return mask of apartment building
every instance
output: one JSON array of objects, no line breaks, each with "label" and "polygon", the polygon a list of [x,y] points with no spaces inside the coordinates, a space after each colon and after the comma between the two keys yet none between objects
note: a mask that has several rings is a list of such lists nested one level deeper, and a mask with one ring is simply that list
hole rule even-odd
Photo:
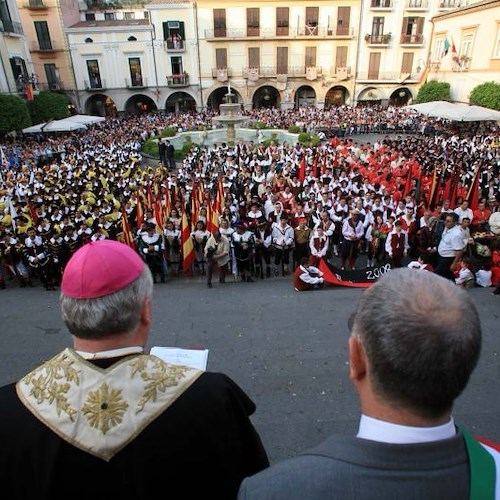
[{"label": "apartment building", "polygon": [[361,5],[360,0],[336,0],[327,2],[250,0],[246,2],[201,0],[197,2],[198,32],[201,57],[200,71],[203,87],[204,101],[208,107],[217,107],[223,98],[229,81],[238,100],[247,108],[264,107],[280,107],[286,109],[294,106],[313,105],[319,108],[353,101],[354,72]]},{"label": "apartment building", "polygon": [[374,103],[404,105],[416,97],[419,87],[427,75],[429,47],[434,33],[432,19],[436,16],[443,15],[467,6],[470,0],[364,0],[359,40],[358,61],[356,79],[356,102],[369,104]]},{"label": "apartment building", "polygon": [[0,69],[0,92],[15,94],[25,98],[32,98],[32,93],[31,81],[34,70],[28,46],[27,39],[24,33],[18,9],[15,0],[0,0],[0,58],[1,62]]},{"label": "apartment building", "polygon": [[[78,110],[89,113],[108,114],[119,112],[135,113],[157,110],[174,111],[211,108],[218,109],[230,88],[243,108],[274,107],[285,109],[300,106],[328,107],[345,104],[405,105],[412,101],[424,79],[450,79],[454,94],[464,97],[478,81],[498,80],[499,42],[498,0],[483,1],[468,5],[468,0],[335,0],[323,2],[312,0],[247,0],[148,0],[80,0],[76,8],[73,0],[17,0],[43,6],[22,7],[30,19],[23,23],[30,38],[38,74],[43,85],[66,88],[66,81],[73,82]],[[458,45],[456,51],[471,59],[448,67],[442,48],[448,34]],[[66,44],[55,34],[65,25]],[[71,55],[71,63],[63,63],[63,54]],[[477,56],[465,54],[464,50],[477,50]],[[483,50],[483,37],[489,52]],[[48,15],[52,8],[57,15]]]},{"label": "apartment building", "polygon": [[469,102],[469,95],[473,88],[482,83],[492,81],[500,82],[500,0],[487,0],[469,5],[459,9],[441,13],[432,18],[433,32],[432,41],[429,45],[427,80],[450,82],[451,98],[456,101]]},{"label": "apartment building", "polygon": [[22,25],[29,44],[33,66],[33,92],[44,90],[66,93],[71,102],[77,107],[78,100],[71,56],[64,31],[64,25],[72,24],[80,20],[79,5],[78,0],[16,0]]}]

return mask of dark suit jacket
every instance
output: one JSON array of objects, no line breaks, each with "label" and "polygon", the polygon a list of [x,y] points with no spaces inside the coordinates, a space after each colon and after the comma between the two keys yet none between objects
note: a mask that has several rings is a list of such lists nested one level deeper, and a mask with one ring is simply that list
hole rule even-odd
[{"label": "dark suit jacket", "polygon": [[295,500],[327,500],[331,499],[354,500],[386,500],[390,499],[435,500],[469,500],[469,460],[463,436],[460,432],[451,439],[429,443],[409,444],[386,444],[354,437],[332,436],[317,447],[291,459],[287,460],[244,480],[239,491],[238,500]]}]

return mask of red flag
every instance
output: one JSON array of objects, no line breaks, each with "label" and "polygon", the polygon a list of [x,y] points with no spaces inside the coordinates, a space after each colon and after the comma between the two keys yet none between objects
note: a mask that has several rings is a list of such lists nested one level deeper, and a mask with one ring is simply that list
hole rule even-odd
[{"label": "red flag", "polygon": [[142,204],[139,193],[136,196],[136,216],[137,226],[140,230],[144,222],[144,216]]},{"label": "red flag", "polygon": [[470,209],[474,211],[478,209],[479,197],[479,180],[480,168],[478,167],[471,185],[466,198],[469,203]]},{"label": "red flag", "polygon": [[128,215],[123,206],[121,211],[122,215],[122,242],[135,250],[136,248],[132,234],[128,218]]},{"label": "red flag", "polygon": [[220,214],[217,209],[217,204],[215,199],[213,202],[209,202],[207,213],[207,230],[212,233],[217,230],[218,230],[219,226],[219,218]]},{"label": "red flag", "polygon": [[194,246],[191,235],[191,231],[186,212],[185,207],[182,213],[181,226],[181,240],[183,259],[183,271],[185,275],[191,275],[191,267],[194,261],[195,257]]},{"label": "red flag", "polygon": [[167,221],[171,211],[171,195],[169,185],[168,187],[168,183],[165,189],[165,193],[164,202],[162,206],[163,215],[163,219],[165,223]]},{"label": "red flag", "polygon": [[153,195],[151,187],[151,183],[148,183],[147,190],[147,208],[149,209],[153,209],[154,201]]},{"label": "red flag", "polygon": [[437,196],[439,192],[438,184],[439,180],[437,174],[437,165],[436,167],[435,165],[432,179],[431,186],[429,194],[428,205],[429,208],[434,209],[437,200]]},{"label": "red flag", "polygon": [[34,206],[32,202],[28,202],[29,209],[31,216],[33,220],[33,226],[36,227],[38,226],[39,217]]},{"label": "red flag", "polygon": [[305,179],[305,172],[306,164],[305,155],[305,151],[302,156],[302,158],[299,165],[298,178],[299,182],[302,183]]},{"label": "red flag", "polygon": [[405,197],[409,194],[411,190],[412,178],[412,174],[411,167],[408,167],[408,171],[407,175],[404,189],[403,193],[403,197]]}]

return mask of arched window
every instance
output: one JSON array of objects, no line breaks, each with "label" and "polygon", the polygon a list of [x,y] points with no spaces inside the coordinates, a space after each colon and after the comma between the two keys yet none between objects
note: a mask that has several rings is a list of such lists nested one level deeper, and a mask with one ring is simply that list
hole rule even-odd
[{"label": "arched window", "polygon": [[93,43],[93,39],[89,37],[85,39],[85,43]]},{"label": "arched window", "polygon": [[136,37],[132,35],[133,36],[129,36],[127,40],[132,42],[137,41],[137,38]]}]

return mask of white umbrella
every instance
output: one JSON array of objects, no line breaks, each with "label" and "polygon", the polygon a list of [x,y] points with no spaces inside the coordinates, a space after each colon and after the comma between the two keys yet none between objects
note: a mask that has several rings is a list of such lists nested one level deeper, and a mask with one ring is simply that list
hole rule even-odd
[{"label": "white umbrella", "polygon": [[43,126],[43,132],[61,132],[72,131],[82,129],[87,129],[86,125],[79,123],[68,121],[64,120],[54,120],[50,122]]},{"label": "white umbrella", "polygon": [[74,122],[86,124],[92,124],[105,121],[105,118],[100,116],[77,114],[78,115],[73,115],[66,118],[64,120],[72,121]]},{"label": "white umbrella", "polygon": [[408,109],[413,109],[425,115],[457,121],[496,121],[500,120],[500,112],[479,106],[469,105],[465,103],[453,103],[446,101],[433,101],[425,103],[415,104],[404,107]]},{"label": "white umbrella", "polygon": [[45,123],[46,122],[35,125],[22,129],[22,132],[25,133],[38,133],[42,132],[42,127],[47,124]]}]

